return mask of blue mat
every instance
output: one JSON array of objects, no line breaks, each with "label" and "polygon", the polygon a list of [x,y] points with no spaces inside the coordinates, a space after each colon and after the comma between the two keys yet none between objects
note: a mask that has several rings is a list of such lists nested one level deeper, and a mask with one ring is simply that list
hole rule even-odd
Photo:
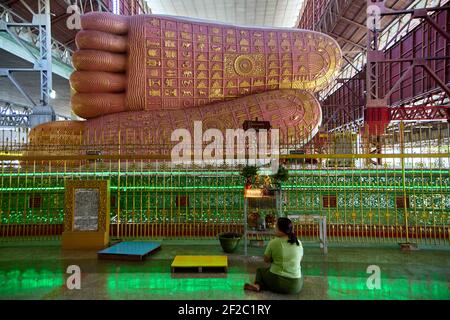
[{"label": "blue mat", "polygon": [[110,247],[102,250],[98,252],[98,258],[122,258],[142,260],[144,256],[145,256],[156,250],[160,249],[161,244],[157,242],[133,241],[126,242],[121,242]]}]

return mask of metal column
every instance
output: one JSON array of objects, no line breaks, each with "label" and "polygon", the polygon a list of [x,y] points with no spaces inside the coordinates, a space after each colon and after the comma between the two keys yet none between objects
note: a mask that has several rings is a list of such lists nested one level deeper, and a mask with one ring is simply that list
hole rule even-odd
[{"label": "metal column", "polygon": [[248,229],[247,225],[248,211],[248,199],[244,197],[244,222],[243,220],[244,226],[244,255],[247,256],[248,254]]},{"label": "metal column", "polygon": [[50,4],[50,0],[38,0],[38,13],[33,16],[33,24],[39,24],[39,42],[40,56],[34,68],[40,70],[40,84],[41,92],[40,103],[37,107],[33,108],[33,112],[30,116],[30,124],[32,128],[42,123],[55,120],[56,118],[53,108],[50,105],[50,94],[52,90],[52,62],[51,39],[51,27]]}]

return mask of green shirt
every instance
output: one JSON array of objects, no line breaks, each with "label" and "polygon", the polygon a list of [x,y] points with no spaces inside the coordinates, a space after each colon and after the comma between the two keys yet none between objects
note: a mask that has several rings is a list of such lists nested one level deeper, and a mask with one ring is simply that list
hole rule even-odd
[{"label": "green shirt", "polygon": [[265,251],[264,255],[272,259],[272,263],[270,269],[272,273],[285,277],[292,278],[301,278],[301,268],[300,264],[303,256],[303,249],[302,244],[299,240],[300,245],[298,246],[294,243],[295,244],[288,243],[287,237],[276,237],[269,242]]}]

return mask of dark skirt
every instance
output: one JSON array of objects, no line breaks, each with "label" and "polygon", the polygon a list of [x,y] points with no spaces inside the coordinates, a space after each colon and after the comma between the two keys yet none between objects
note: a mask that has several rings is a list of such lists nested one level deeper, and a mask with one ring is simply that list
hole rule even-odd
[{"label": "dark skirt", "polygon": [[299,278],[290,278],[281,276],[270,272],[270,268],[258,268],[257,270],[255,283],[260,285],[261,290],[268,290],[276,293],[287,294],[295,294],[299,293],[302,289],[303,285],[303,277]]}]

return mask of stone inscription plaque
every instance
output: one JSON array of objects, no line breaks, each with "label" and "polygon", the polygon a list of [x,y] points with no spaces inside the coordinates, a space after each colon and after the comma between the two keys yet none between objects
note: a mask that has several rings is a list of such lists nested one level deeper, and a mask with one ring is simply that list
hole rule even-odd
[{"label": "stone inscription plaque", "polygon": [[99,198],[99,190],[92,188],[80,188],[75,190],[74,220],[74,231],[98,231]]}]

